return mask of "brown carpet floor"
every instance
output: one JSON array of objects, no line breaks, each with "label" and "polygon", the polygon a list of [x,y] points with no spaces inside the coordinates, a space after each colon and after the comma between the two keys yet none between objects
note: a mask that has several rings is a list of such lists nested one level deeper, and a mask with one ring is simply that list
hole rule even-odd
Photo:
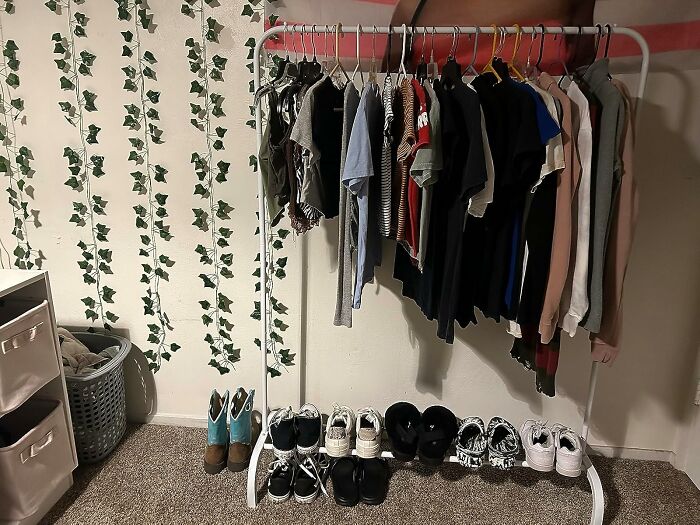
[{"label": "brown carpet floor", "polygon": [[[471,473],[458,465],[445,465],[434,471],[420,465],[391,463],[393,474],[388,498],[382,506],[345,508],[322,496],[309,506],[290,501],[276,505],[263,497],[258,509],[247,509],[245,499],[245,473],[235,474],[225,471],[215,476],[206,475],[201,468],[202,451],[207,436],[203,429],[146,425],[130,427],[121,445],[108,459],[99,464],[79,468],[75,474],[75,485],[46,517],[43,523],[80,524],[174,524],[231,523],[238,525],[270,523],[279,524],[409,524],[587,524],[590,518],[591,498],[585,475],[573,481],[553,473],[544,475],[520,468],[505,473],[487,467]],[[700,492],[685,475],[665,463],[597,458],[592,459],[601,476],[606,495],[606,523],[643,525],[648,524],[700,525]],[[266,453],[259,472],[258,485],[262,492],[270,456]]]}]

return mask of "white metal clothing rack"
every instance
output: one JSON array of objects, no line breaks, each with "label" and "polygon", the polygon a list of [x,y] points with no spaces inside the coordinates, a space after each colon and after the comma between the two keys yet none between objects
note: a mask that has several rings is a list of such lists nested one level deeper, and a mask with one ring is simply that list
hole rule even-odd
[{"label": "white metal clothing rack", "polygon": [[[264,448],[271,449],[272,445],[268,441],[268,388],[267,355],[269,326],[267,322],[268,318],[268,305],[266,292],[267,262],[267,215],[261,171],[258,168],[258,191],[260,247],[260,282],[261,369],[262,423],[261,433],[254,447],[249,467],[247,483],[247,502],[249,507],[255,507],[257,503],[256,476],[261,453]],[[338,33],[356,35],[361,32],[367,34],[415,34],[453,34],[457,31],[461,34],[492,34],[498,31],[513,35],[520,31],[524,35],[530,35],[536,32],[543,34],[601,35],[601,27],[555,27],[473,27],[411,27],[339,26]],[[605,30],[615,35],[625,35],[635,40],[641,49],[641,71],[637,90],[636,121],[638,126],[640,103],[643,97],[647,79],[649,64],[649,48],[644,38],[636,31],[629,28],[613,26],[606,26]],[[260,54],[266,41],[274,35],[287,31],[294,33],[318,33],[318,28],[326,26],[308,25],[294,25],[292,26],[276,26],[267,30],[258,41],[254,50],[254,87],[257,92],[261,82]],[[602,525],[604,510],[603,488],[597,472],[587,455],[584,455],[584,466],[592,492],[592,509],[590,525]],[[585,444],[587,441],[592,407],[598,372],[598,363],[593,362],[591,369],[588,394],[581,433]],[[257,147],[259,152],[262,141],[262,119],[260,103],[255,108]],[[457,456],[451,455],[445,459],[450,462],[457,462]],[[393,457],[389,451],[383,451],[382,457],[389,458]],[[526,462],[522,461],[515,465],[527,467]],[[325,452],[325,448],[321,447],[321,452]]]}]

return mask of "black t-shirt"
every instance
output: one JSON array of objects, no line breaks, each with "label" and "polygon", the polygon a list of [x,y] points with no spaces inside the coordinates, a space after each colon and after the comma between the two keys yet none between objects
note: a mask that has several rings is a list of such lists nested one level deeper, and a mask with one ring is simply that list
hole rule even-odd
[{"label": "black t-shirt", "polygon": [[313,119],[312,128],[313,140],[320,152],[319,166],[321,177],[321,185],[319,189],[321,196],[321,211],[326,219],[336,217],[339,213],[340,183],[340,167],[343,121],[344,90],[337,88],[328,76],[315,90],[314,96]]},{"label": "black t-shirt", "polygon": [[[494,75],[487,73],[476,78],[472,84],[477,91],[484,113],[488,137],[493,157],[495,174],[494,197],[482,220],[474,219],[475,224],[468,226],[465,230],[465,245],[480,258],[478,271],[468,277],[475,281],[465,285],[458,319],[462,325],[473,319],[473,305],[477,306],[486,316],[498,320],[507,310],[504,300],[513,245],[513,229],[523,213],[525,197],[531,186],[538,180],[541,167],[545,157],[545,149],[540,140],[533,98],[528,93],[516,87],[506,74],[502,82],[496,83]],[[467,303],[471,297],[473,304]],[[478,263],[470,262],[472,266]]]}]

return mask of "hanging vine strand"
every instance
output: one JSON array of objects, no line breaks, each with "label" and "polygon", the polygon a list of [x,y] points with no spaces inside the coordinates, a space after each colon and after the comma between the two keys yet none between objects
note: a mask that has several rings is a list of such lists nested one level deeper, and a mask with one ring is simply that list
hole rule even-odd
[{"label": "hanging vine strand", "polygon": [[[269,306],[266,320],[269,331],[266,351],[273,359],[273,363],[267,366],[271,377],[278,377],[286,367],[294,365],[295,355],[285,345],[283,333],[289,328],[282,316],[288,316],[288,308],[273,295],[275,281],[286,278],[287,257],[279,256],[290,231],[284,228],[273,228],[268,219],[266,226],[268,237],[266,245],[266,299]],[[247,1],[244,5],[241,16],[249,17],[252,23],[259,21],[264,14],[265,3]],[[263,83],[275,76],[281,59],[278,55],[267,56],[261,69]],[[256,42],[255,37],[249,37],[245,43],[248,50],[247,58],[249,61],[246,66],[252,76],[254,69],[253,59]],[[252,128],[256,129],[255,106],[250,104],[249,108],[251,117],[245,124]],[[261,308],[260,301],[255,301],[251,318],[261,321]],[[249,155],[249,163],[254,173],[258,170],[257,155]],[[260,292],[260,270],[258,266],[252,275],[258,279],[255,284],[255,292]],[[275,25],[279,18],[272,13],[267,19],[270,25]],[[249,86],[250,93],[254,93],[254,82],[250,79]],[[258,337],[253,341],[260,349],[262,343]],[[258,253],[254,261],[259,264],[260,254]],[[259,228],[256,228],[256,235],[260,234]],[[266,120],[263,112],[263,123]]]},{"label": "hanging vine strand", "polygon": [[73,10],[73,5],[82,4],[84,0],[50,0],[44,4],[52,11],[66,18],[68,26],[67,36],[55,32],[52,36],[56,65],[61,73],[60,85],[63,90],[72,94],[73,100],[58,102],[65,119],[78,131],[79,147],[64,146],[63,156],[67,159],[70,175],[65,183],[80,195],[80,200],[73,202],[73,213],[68,221],[82,228],[87,226],[89,230],[88,241],[82,240],[76,243],[81,252],[81,258],[77,264],[83,272],[83,279],[85,283],[94,287],[95,291],[81,300],[85,306],[85,317],[92,322],[100,321],[105,329],[111,330],[111,324],[120,318],[107,308],[114,302],[115,290],[104,284],[106,275],[111,275],[112,250],[107,247],[110,228],[100,221],[99,216],[106,216],[107,201],[93,191],[93,182],[105,175],[103,157],[92,152],[98,143],[99,127],[92,123],[87,124],[87,114],[97,110],[96,101],[97,95],[87,89],[81,90],[81,77],[91,76],[91,69],[97,57],[85,49],[79,51],[75,39],[87,37],[86,29],[89,19],[83,12]]},{"label": "hanging vine strand", "polygon": [[213,9],[219,5],[217,0],[186,0],[180,7],[183,14],[199,21],[200,35],[185,40],[190,68],[195,77],[192,81],[190,91],[194,99],[190,104],[191,117],[190,123],[203,134],[205,145],[204,150],[192,152],[191,160],[197,179],[194,189],[194,195],[198,195],[206,203],[206,207],[193,208],[194,220],[192,224],[201,231],[210,233],[208,245],[198,244],[195,249],[205,270],[199,276],[205,288],[213,291],[212,297],[198,301],[203,311],[201,318],[208,330],[203,340],[209,345],[212,357],[208,363],[222,374],[228,373],[240,359],[240,348],[235,347],[231,335],[234,324],[222,314],[232,314],[231,307],[233,301],[222,292],[222,279],[232,279],[233,254],[227,250],[233,231],[224,225],[229,220],[232,207],[217,196],[220,185],[227,181],[230,164],[220,158],[220,152],[225,149],[224,140],[227,129],[219,125],[214,126],[214,120],[225,116],[223,108],[224,97],[211,89],[211,82],[222,82],[227,59],[217,54],[209,58],[209,45],[218,45],[219,35],[223,27],[212,15]]},{"label": "hanging vine strand", "polygon": [[173,353],[182,348],[176,342],[168,342],[168,333],[174,330],[169,318],[162,305],[160,288],[163,281],[169,281],[169,270],[176,262],[162,251],[160,241],[168,242],[174,237],[165,221],[168,216],[166,205],[168,196],[164,191],[168,170],[153,160],[151,146],[164,143],[163,131],[157,126],[160,119],[157,107],[160,97],[160,92],[147,88],[147,82],[151,84],[157,82],[156,67],[157,59],[151,51],[142,50],[142,31],[152,29],[152,14],[146,3],[139,0],[116,0],[118,19],[132,22],[131,29],[121,32],[123,39],[122,56],[128,59],[127,65],[121,68],[125,76],[123,90],[137,95],[138,103],[124,105],[126,112],[123,124],[132,134],[128,139],[131,147],[128,158],[136,166],[131,175],[134,181],[132,190],[141,197],[143,202],[134,206],[136,228],[146,230],[140,237],[139,255],[148,261],[141,264],[142,270],[140,282],[145,285],[146,295],[141,297],[147,322],[148,334],[147,341],[153,346],[143,352],[149,363],[149,368],[156,373],[164,360],[169,361]]},{"label": "hanging vine strand", "polygon": [[[35,173],[30,164],[33,157],[31,150],[25,145],[19,143],[16,125],[17,121],[23,118],[25,108],[23,99],[18,96],[13,99],[13,93],[20,85],[19,69],[21,64],[18,56],[19,48],[14,40],[5,40],[3,29],[3,20],[0,16],[0,46],[2,50],[2,60],[0,67],[0,140],[4,152],[0,156],[0,171],[6,175],[8,199],[13,214],[12,233],[16,243],[13,252],[14,258],[13,263],[15,267],[22,269],[41,268],[45,257],[41,251],[32,247],[29,237],[30,224],[39,228],[38,210],[30,208],[30,202],[34,197],[34,187],[31,183],[31,179]],[[5,2],[4,12],[10,14],[14,13],[14,5],[10,2]]]}]

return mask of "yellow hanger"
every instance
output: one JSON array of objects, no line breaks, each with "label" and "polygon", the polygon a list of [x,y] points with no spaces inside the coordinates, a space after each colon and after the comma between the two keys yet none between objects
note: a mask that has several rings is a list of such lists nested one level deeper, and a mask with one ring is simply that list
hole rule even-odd
[{"label": "yellow hanger", "polygon": [[497,31],[497,26],[494,24],[490,26],[494,29],[493,35],[492,46],[492,53],[491,57],[483,69],[481,74],[488,72],[493,73],[499,83],[503,80],[493,67],[492,63],[496,55]]},{"label": "yellow hanger", "polygon": [[348,82],[350,81],[350,77],[345,70],[342,65],[339,56],[339,39],[341,28],[341,24],[339,21],[335,26],[335,59],[336,63],[328,75],[332,78],[338,69],[343,73],[345,77]]},{"label": "yellow hanger", "polygon": [[521,43],[522,35],[522,30],[519,24],[513,24],[516,29],[516,35],[513,54],[511,60],[508,64],[508,68],[510,72],[516,76],[520,81],[525,81],[524,76],[520,73],[515,64],[515,59]]}]

